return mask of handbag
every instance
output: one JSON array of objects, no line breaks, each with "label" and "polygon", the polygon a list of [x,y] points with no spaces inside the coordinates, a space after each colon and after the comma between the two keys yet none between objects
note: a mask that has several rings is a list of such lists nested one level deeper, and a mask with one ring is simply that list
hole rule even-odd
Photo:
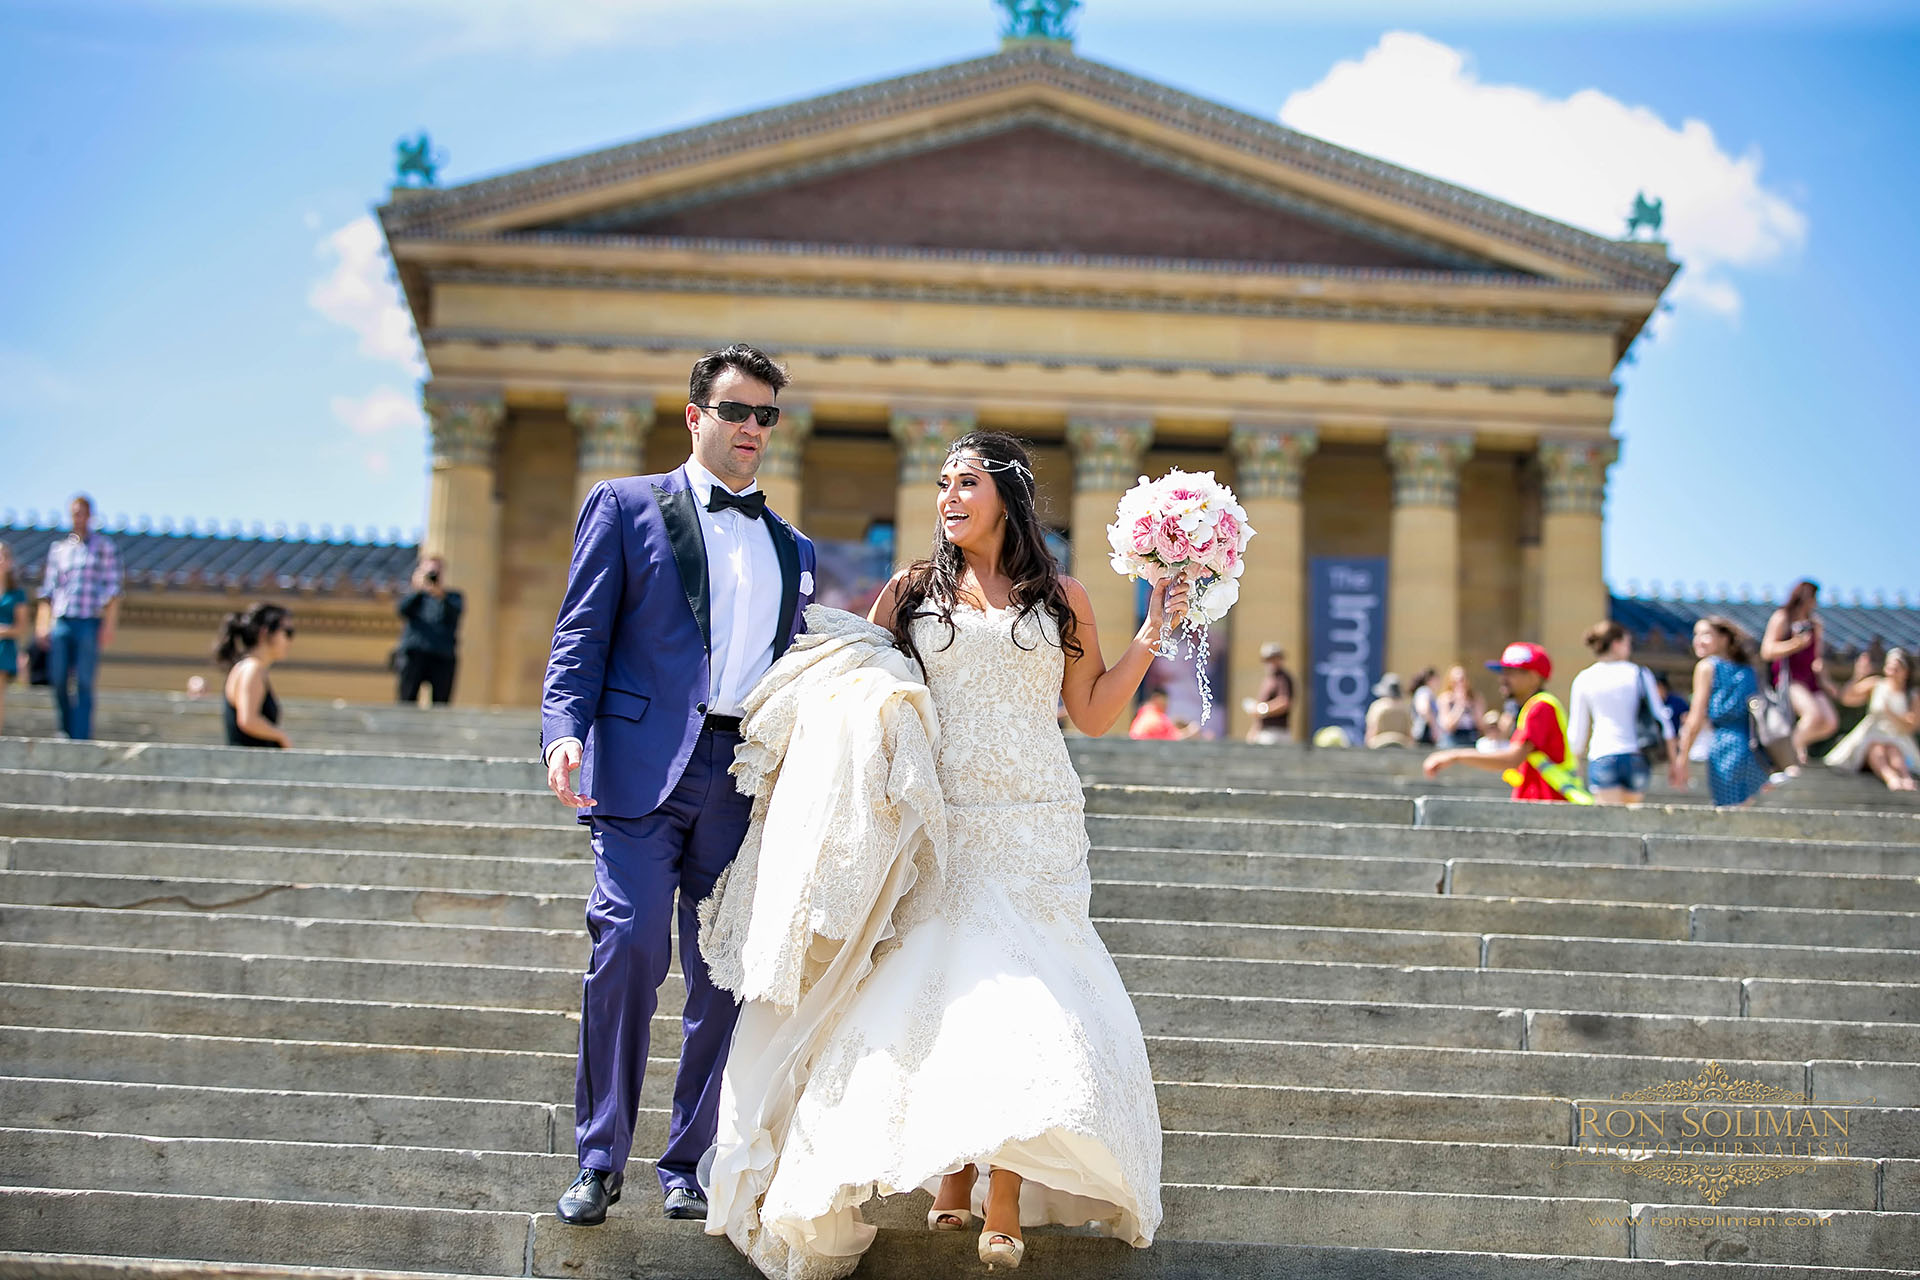
[{"label": "handbag", "polygon": [[1636,667],[1640,696],[1635,718],[1636,750],[1653,765],[1663,765],[1667,762],[1666,732],[1659,714],[1652,701],[1653,694],[1651,673],[1645,667]]},{"label": "handbag", "polygon": [[1787,665],[1783,661],[1780,665],[1781,676],[1776,685],[1760,679],[1760,669],[1755,674],[1758,691],[1748,699],[1750,742],[1755,751],[1771,763],[1776,771],[1783,770],[1798,762],[1792,741],[1795,719],[1787,689]]}]

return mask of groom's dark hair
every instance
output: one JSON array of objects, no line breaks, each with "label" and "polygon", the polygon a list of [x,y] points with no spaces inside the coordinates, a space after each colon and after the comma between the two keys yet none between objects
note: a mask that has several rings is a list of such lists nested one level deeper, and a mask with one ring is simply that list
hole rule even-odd
[{"label": "groom's dark hair", "polygon": [[731,368],[769,385],[776,394],[787,385],[788,377],[786,370],[762,351],[743,343],[734,343],[704,355],[693,366],[689,386],[689,401],[695,404],[707,404],[713,383],[724,369]]}]

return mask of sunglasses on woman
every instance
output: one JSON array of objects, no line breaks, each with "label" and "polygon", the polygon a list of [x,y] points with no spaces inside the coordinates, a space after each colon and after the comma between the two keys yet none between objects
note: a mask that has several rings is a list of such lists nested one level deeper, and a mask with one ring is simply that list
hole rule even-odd
[{"label": "sunglasses on woman", "polygon": [[733,424],[743,423],[750,417],[754,418],[761,427],[771,427],[780,419],[780,408],[773,405],[750,405],[736,401],[726,400],[713,404],[701,404],[696,402],[695,407],[713,412],[722,421]]}]

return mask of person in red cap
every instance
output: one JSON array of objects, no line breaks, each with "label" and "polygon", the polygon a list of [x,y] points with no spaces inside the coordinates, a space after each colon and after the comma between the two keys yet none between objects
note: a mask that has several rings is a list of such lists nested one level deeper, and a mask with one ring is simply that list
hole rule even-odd
[{"label": "person in red cap", "polygon": [[1503,693],[1523,702],[1510,743],[1502,750],[1492,751],[1464,748],[1436,751],[1428,756],[1422,769],[1430,779],[1455,764],[1501,772],[1516,800],[1593,803],[1568,761],[1565,713],[1557,699],[1544,688],[1553,668],[1546,649],[1529,641],[1508,644],[1498,660],[1486,662],[1487,668],[1500,672]]}]

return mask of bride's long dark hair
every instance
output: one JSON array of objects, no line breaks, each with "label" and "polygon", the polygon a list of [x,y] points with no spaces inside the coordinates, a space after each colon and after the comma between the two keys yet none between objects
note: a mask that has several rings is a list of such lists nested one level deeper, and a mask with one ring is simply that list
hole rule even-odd
[{"label": "bride's long dark hair", "polygon": [[[1046,528],[1039,519],[1030,457],[1019,439],[997,431],[975,431],[958,438],[948,455],[972,454],[1005,465],[983,470],[993,482],[1005,509],[1005,526],[999,566],[1011,580],[1010,607],[1017,621],[1042,609],[1055,621],[1064,653],[1077,660],[1085,651],[1077,638],[1076,619],[1062,582],[1062,575],[1045,542]],[[937,520],[931,558],[910,565],[898,591],[890,627],[898,647],[925,669],[924,661],[911,637],[911,621],[917,615],[930,614],[946,624],[950,646],[956,631],[953,616],[966,566],[963,552],[946,538],[944,526]]]}]

